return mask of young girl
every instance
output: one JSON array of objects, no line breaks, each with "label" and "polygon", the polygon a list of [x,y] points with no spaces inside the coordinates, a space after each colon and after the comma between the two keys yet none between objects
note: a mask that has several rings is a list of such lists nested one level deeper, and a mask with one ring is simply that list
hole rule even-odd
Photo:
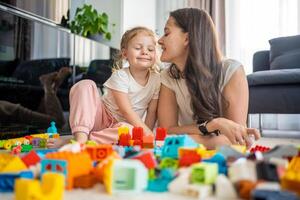
[{"label": "young girl", "polygon": [[[98,143],[113,143],[117,142],[118,136],[118,127],[126,125],[131,129],[133,127],[142,127],[145,134],[151,134],[156,120],[156,113],[160,84],[160,76],[156,71],[156,41],[155,34],[150,30],[144,27],[137,27],[125,32],[122,38],[120,47],[121,51],[117,64],[125,60],[129,63],[129,68],[124,68],[119,64],[111,76],[104,85],[108,92],[101,97],[100,96],[95,83],[90,80],[83,80],[74,85],[71,89],[70,94],[70,117],[69,119],[72,133],[75,137],[75,140],[83,144],[88,140],[92,140]],[[146,112],[145,121],[141,120]]]}]

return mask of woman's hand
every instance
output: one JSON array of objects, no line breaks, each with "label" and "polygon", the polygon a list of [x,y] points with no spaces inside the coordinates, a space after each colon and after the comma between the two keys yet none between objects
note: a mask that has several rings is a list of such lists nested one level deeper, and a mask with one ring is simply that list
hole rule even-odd
[{"label": "woman's hand", "polygon": [[253,128],[248,128],[233,121],[225,118],[217,118],[212,120],[212,121],[208,123],[207,127],[209,131],[216,130],[216,129],[220,130],[221,134],[222,134],[228,138],[232,144],[236,144],[245,145],[249,148],[252,144],[251,136],[254,136],[256,140],[260,138],[260,134],[258,130]]}]

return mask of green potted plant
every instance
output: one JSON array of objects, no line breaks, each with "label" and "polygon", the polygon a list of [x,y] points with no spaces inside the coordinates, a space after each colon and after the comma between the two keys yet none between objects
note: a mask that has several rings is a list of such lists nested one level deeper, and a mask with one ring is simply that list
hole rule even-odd
[{"label": "green potted plant", "polygon": [[108,30],[108,16],[105,12],[101,13],[98,13],[96,9],[93,9],[91,5],[84,4],[82,8],[77,8],[76,11],[74,19],[70,23],[70,28],[72,33],[75,33],[81,35],[85,37],[95,38],[95,35],[100,35],[104,38],[108,40],[111,40],[111,34]]}]

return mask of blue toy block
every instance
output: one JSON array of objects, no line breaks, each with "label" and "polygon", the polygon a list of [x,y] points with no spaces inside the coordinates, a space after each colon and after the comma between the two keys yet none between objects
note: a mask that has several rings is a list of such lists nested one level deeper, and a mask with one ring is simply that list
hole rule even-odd
[{"label": "blue toy block", "polygon": [[47,132],[50,136],[51,135],[58,133],[57,129],[55,125],[55,123],[53,120],[50,124],[50,127],[48,127]]},{"label": "blue toy block", "polygon": [[38,149],[36,150],[35,150],[38,155],[40,158],[44,158],[47,153],[57,152],[59,150],[57,149]]},{"label": "blue toy block", "polygon": [[14,191],[14,187],[15,181],[16,179],[21,178],[33,179],[34,177],[33,172],[31,171],[22,171],[18,173],[1,173],[0,176],[0,192],[12,192]]},{"label": "blue toy block", "polygon": [[162,158],[167,157],[178,159],[178,151],[180,147],[197,147],[200,145],[197,143],[191,138],[187,135],[173,135],[175,136],[170,136],[166,137],[165,142],[162,148]]},{"label": "blue toy block", "polygon": [[277,191],[267,190],[263,190],[257,189],[259,190],[254,190],[252,193],[252,198],[250,199],[257,200],[299,200],[298,196],[294,193],[287,191]]},{"label": "blue toy block", "polygon": [[[66,160],[61,160],[47,159],[43,159],[41,162],[41,176],[46,172],[55,172],[63,174],[65,177],[69,177],[66,175],[68,175],[67,166],[68,164]],[[67,182],[67,179],[66,180]]]},{"label": "blue toy block", "polygon": [[226,161],[225,157],[221,154],[220,153],[216,153],[214,156],[209,159],[206,159],[202,161],[204,162],[213,163],[217,163],[218,165],[218,172],[219,174],[223,174],[226,175],[227,173],[227,168]]},{"label": "blue toy block", "polygon": [[148,191],[157,192],[164,192],[168,191],[168,186],[170,182],[174,179],[175,175],[175,170],[169,169],[164,169],[160,171],[160,173],[159,178],[154,179],[150,180],[148,180],[148,184],[147,189]]}]

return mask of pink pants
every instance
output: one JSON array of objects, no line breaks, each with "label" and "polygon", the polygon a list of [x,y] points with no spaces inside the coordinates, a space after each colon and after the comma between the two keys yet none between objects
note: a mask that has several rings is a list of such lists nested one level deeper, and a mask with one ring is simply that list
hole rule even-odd
[{"label": "pink pants", "polygon": [[74,85],[71,89],[70,94],[70,115],[69,120],[72,133],[73,134],[77,132],[82,132],[87,134],[89,139],[101,144],[104,143],[116,143],[118,139],[118,127],[123,126],[129,127],[130,131],[133,127],[129,124],[124,122],[117,122],[111,115],[107,110],[106,106],[103,103],[100,96],[96,85],[93,81],[89,80],[82,80]]}]

